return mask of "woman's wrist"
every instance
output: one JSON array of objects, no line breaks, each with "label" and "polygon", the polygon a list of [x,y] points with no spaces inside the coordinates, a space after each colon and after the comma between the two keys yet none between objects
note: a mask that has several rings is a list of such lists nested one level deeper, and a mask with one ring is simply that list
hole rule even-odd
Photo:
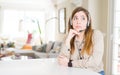
[{"label": "woman's wrist", "polygon": [[69,60],[68,65],[68,67],[72,67],[72,61],[74,60]]}]

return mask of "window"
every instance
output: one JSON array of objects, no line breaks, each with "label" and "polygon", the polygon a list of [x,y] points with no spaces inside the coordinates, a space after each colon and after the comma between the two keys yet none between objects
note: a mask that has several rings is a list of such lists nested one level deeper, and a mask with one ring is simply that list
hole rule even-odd
[{"label": "window", "polygon": [[113,53],[112,66],[113,64],[112,69],[112,75],[119,75],[120,73],[120,20],[119,22],[120,16],[120,0],[114,0],[114,4],[115,2],[114,7],[114,13],[113,11],[114,15],[114,19],[113,32],[113,52],[111,53]]},{"label": "window", "polygon": [[45,33],[45,15],[43,11],[30,11],[18,10],[8,9],[4,9],[3,12],[3,16],[4,14],[3,18],[2,31],[2,35],[6,36],[12,39],[18,37],[26,38],[28,33],[28,32],[33,34],[34,35],[34,39],[39,38],[39,37],[43,38],[44,41]]}]

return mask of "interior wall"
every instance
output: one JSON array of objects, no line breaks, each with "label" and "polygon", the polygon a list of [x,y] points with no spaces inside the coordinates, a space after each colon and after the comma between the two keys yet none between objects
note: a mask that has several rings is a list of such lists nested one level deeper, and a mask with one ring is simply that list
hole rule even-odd
[{"label": "interior wall", "polygon": [[107,34],[110,32],[106,32],[109,30],[106,28],[110,28],[109,27],[108,23],[107,25],[108,21],[108,0],[100,0],[102,1],[100,6],[101,8],[101,15],[102,13],[101,18],[101,25],[99,26],[100,30],[102,30],[104,34],[105,46],[104,44],[105,48],[104,51],[105,49],[104,54],[105,69],[106,75],[107,75],[107,71],[108,73],[107,69],[107,65],[108,61],[105,60],[108,58],[107,54],[109,50],[108,47],[107,43],[108,45],[107,41],[109,40],[107,39],[109,35]]},{"label": "interior wall", "polygon": [[88,0],[82,0],[82,7],[86,8],[87,10],[88,8]]},{"label": "interior wall", "polygon": [[92,21],[92,25],[94,29],[101,29],[99,27],[101,24],[101,20],[100,16],[103,14],[101,14],[101,10],[100,3],[101,5],[101,0],[89,0],[88,3],[88,9],[91,15]]},{"label": "interior wall", "polygon": [[[106,44],[107,44],[106,48],[107,46],[106,51],[106,75],[112,75],[112,62],[113,52],[112,48],[113,50],[113,34],[112,36],[113,32],[113,23],[114,25],[113,21],[114,15],[113,16],[114,12],[113,14],[114,8],[114,0],[106,0],[105,3],[107,4],[104,4],[104,8],[105,6],[109,8],[104,11],[107,11],[108,14],[106,16],[108,17],[104,19],[107,19],[107,26],[106,30],[107,28],[106,32],[107,30],[107,34],[106,37],[107,35],[106,42],[107,40]],[[105,0],[103,0],[103,1],[104,1]]]}]

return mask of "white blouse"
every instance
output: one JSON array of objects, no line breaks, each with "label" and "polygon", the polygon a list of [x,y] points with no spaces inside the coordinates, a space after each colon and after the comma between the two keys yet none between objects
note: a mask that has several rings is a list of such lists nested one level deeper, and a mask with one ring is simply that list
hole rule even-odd
[{"label": "white blouse", "polygon": [[73,67],[78,67],[83,68],[90,69],[96,72],[99,72],[103,70],[103,64],[102,60],[104,51],[104,41],[103,34],[98,30],[94,30],[92,39],[93,41],[93,52],[91,56],[90,56],[86,54],[84,55],[84,59],[80,59],[80,54],[78,53],[80,53],[76,43],[77,43],[75,39],[75,50],[73,54],[74,55],[70,55],[70,49],[69,51],[70,48],[66,46],[66,45],[67,44],[63,43],[61,48],[60,55],[66,56],[69,60],[70,57],[73,61],[72,62]]}]

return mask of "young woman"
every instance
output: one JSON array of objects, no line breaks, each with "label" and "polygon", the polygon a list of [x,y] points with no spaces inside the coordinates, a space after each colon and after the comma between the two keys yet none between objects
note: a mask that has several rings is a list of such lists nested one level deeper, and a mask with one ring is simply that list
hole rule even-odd
[{"label": "young woman", "polygon": [[60,65],[71,67],[78,67],[83,68],[90,69],[101,74],[102,75],[104,75],[103,63],[102,60],[104,49],[104,42],[102,33],[98,30],[92,29],[91,23],[91,19],[90,15],[88,11],[82,7],[77,7],[72,13],[72,14],[69,20],[68,27],[69,25],[68,32],[69,32],[67,37],[61,48],[61,51],[58,57],[58,61]]}]

